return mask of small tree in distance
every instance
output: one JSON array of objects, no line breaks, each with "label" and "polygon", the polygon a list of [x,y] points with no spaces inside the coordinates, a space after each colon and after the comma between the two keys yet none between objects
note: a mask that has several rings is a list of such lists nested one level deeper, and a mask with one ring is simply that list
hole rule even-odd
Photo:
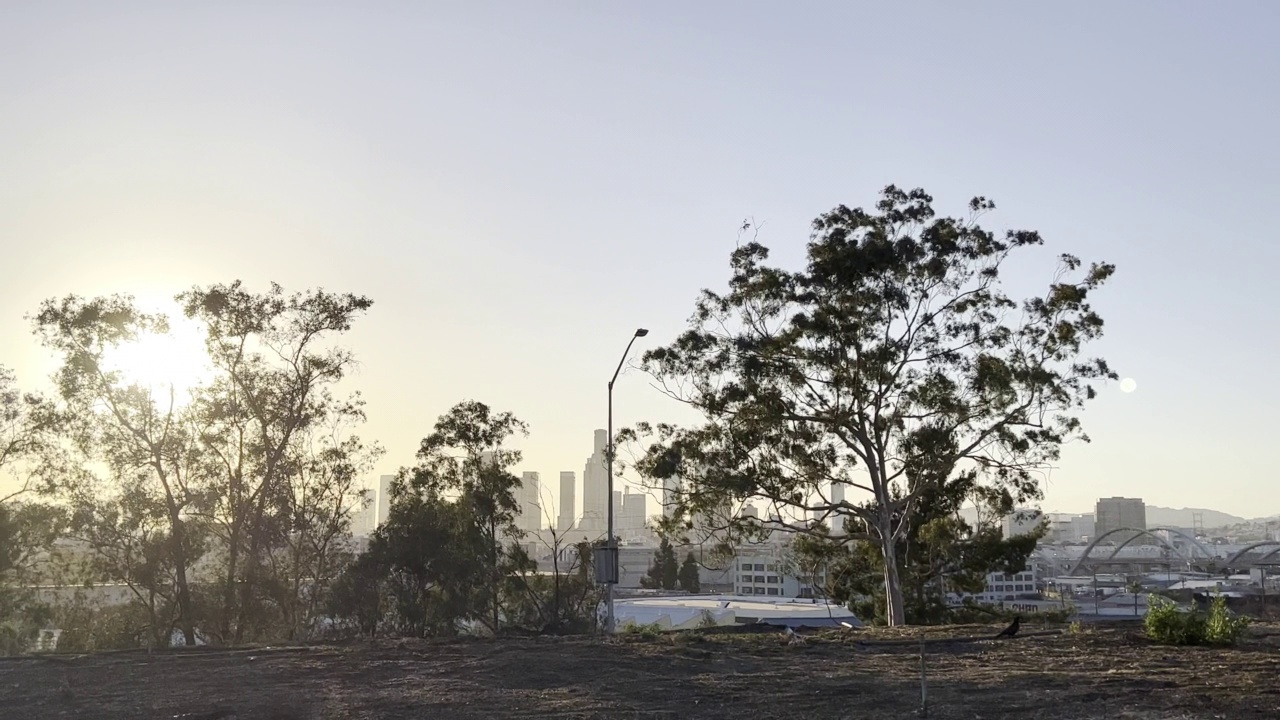
[{"label": "small tree in distance", "polygon": [[695,595],[701,591],[699,573],[699,566],[693,554],[689,552],[679,569],[679,586],[681,590]]},{"label": "small tree in distance", "polygon": [[680,566],[673,547],[668,539],[662,538],[658,549],[655,553],[654,558],[646,575],[641,581],[642,587],[653,589],[673,590],[678,587]]}]

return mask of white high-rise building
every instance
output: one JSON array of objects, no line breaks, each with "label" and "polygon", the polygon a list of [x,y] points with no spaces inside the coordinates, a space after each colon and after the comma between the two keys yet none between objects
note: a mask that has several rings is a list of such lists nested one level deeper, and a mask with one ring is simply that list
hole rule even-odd
[{"label": "white high-rise building", "polygon": [[542,525],[541,509],[539,500],[540,486],[540,476],[538,472],[523,472],[521,479],[521,483],[518,489],[517,498],[519,505],[519,511],[516,522],[517,527],[521,530],[532,532],[541,529]]},{"label": "white high-rise building", "polygon": [[[830,489],[830,499],[832,504],[835,505],[845,501],[845,494],[846,488],[844,484],[839,482],[832,482]],[[832,535],[842,535],[845,530],[844,524],[846,517],[842,514],[833,514],[829,519],[829,523]]]},{"label": "white high-rise building", "polygon": [[368,504],[353,511],[351,521],[351,532],[354,537],[366,537],[373,534],[376,529],[388,520],[390,504],[390,486],[395,477],[394,475],[381,475],[377,487],[365,490],[365,496]]},{"label": "white high-rise building", "polygon": [[616,497],[620,495],[621,500],[619,506],[615,509],[618,534],[622,537],[630,539],[639,537],[644,534],[647,516],[647,496],[640,492],[632,492],[632,488],[627,487],[625,494],[614,493]]},{"label": "white high-rise building", "polygon": [[559,514],[556,526],[558,532],[563,533],[571,530],[574,525],[576,506],[575,488],[576,482],[576,474],[572,471],[561,471],[560,478]]},{"label": "white high-rise building", "polygon": [[365,490],[366,496],[361,499],[352,513],[350,527],[351,534],[355,537],[366,537],[372,534],[376,527],[376,500],[377,496],[375,490]]},{"label": "white high-rise building", "polygon": [[606,463],[607,431],[598,429],[594,435],[594,451],[586,463],[583,475],[583,514],[578,528],[590,532],[605,532],[607,528],[608,494],[608,469]]},{"label": "white high-rise building", "polygon": [[381,525],[385,524],[389,516],[389,512],[391,500],[390,486],[395,479],[395,475],[382,475],[379,479],[378,487],[374,501],[376,509],[376,526],[380,527]]}]

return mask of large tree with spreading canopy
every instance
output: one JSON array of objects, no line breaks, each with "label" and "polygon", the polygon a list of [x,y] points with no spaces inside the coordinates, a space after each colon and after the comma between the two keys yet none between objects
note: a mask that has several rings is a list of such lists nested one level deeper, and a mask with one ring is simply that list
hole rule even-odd
[{"label": "large tree with spreading canopy", "polygon": [[905,623],[898,547],[925,499],[956,488],[1006,510],[1041,497],[1040,480],[1066,442],[1086,439],[1077,415],[1100,381],[1116,377],[1103,360],[1081,356],[1085,345],[1101,335],[1104,322],[1089,304],[1093,294],[1113,273],[1114,266],[1060,255],[1057,272],[1044,294],[1015,302],[1001,288],[1001,268],[1014,253],[1043,244],[1038,232],[1019,230],[997,235],[977,223],[995,205],[981,196],[970,201],[968,218],[937,217],[928,193],[888,186],[872,211],[841,206],[815,219],[804,269],[790,270],[768,264],[769,250],[754,240],[733,251],[728,291],[701,293],[688,329],[669,345],[646,353],[643,364],[667,393],[701,413],[701,423],[688,427],[639,425],[631,436],[648,442],[636,465],[648,479],[682,478],[673,509],[676,522],[708,517],[738,502],[764,506],[761,518],[733,518],[726,530],[811,532],[819,527],[842,526],[844,539],[872,542],[882,554],[888,623]]}]

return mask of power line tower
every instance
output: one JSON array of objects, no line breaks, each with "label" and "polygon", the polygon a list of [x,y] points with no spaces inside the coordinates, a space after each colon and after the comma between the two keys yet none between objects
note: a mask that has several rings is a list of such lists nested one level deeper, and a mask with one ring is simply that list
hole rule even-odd
[{"label": "power line tower", "polygon": [[1194,534],[1196,537],[1200,537],[1204,536],[1203,513],[1199,512],[1193,512],[1193,524]]}]

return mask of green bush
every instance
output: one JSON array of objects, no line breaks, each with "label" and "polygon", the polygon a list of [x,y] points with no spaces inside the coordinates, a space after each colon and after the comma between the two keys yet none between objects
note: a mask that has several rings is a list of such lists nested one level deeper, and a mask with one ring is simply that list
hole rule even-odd
[{"label": "green bush", "polygon": [[1171,600],[1155,595],[1149,597],[1149,609],[1144,622],[1147,636],[1158,642],[1175,645],[1233,645],[1239,640],[1248,624],[1248,618],[1231,615],[1226,606],[1226,599],[1222,596],[1215,597],[1207,614],[1196,610],[1185,612],[1179,609]]},{"label": "green bush", "polygon": [[647,638],[654,638],[662,635],[662,628],[657,622],[648,624],[630,623],[623,627],[623,634],[636,635]]},{"label": "green bush", "polygon": [[1218,645],[1233,645],[1242,637],[1249,623],[1249,618],[1231,614],[1227,608],[1225,597],[1219,596],[1214,598],[1206,622],[1206,639],[1208,643]]}]

